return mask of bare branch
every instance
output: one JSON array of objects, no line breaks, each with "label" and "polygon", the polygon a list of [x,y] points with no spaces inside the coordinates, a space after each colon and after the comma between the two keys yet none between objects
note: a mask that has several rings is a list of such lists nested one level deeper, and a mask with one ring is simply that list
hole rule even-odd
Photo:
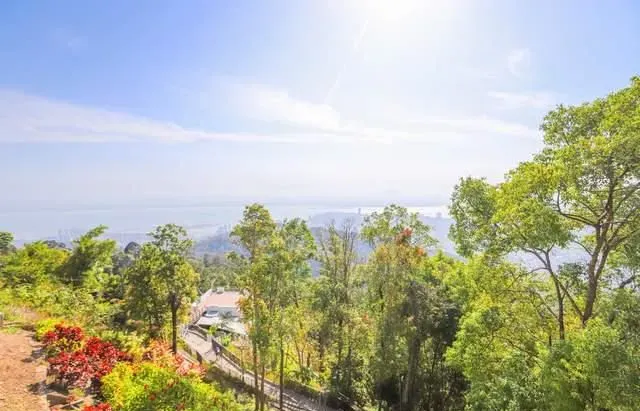
[{"label": "bare branch", "polygon": [[574,239],[570,241],[576,244],[583,248],[587,253],[587,254],[591,255],[592,254],[592,250],[588,248],[585,244],[578,240]]},{"label": "bare branch", "polygon": [[594,226],[599,222],[595,221],[592,221],[582,216],[575,214],[564,212],[561,207],[560,202],[560,192],[557,190],[556,195],[555,207],[557,212],[564,217],[574,221],[579,222],[590,226]]}]

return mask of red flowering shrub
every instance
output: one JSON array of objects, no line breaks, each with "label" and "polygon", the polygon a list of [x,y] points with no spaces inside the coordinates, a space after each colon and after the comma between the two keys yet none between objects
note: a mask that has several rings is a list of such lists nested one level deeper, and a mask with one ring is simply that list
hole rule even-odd
[{"label": "red flowering shrub", "polygon": [[88,405],[83,408],[82,411],[112,411],[112,410],[111,406],[107,403],[99,403],[101,404],[93,405]]},{"label": "red flowering shrub", "polygon": [[396,237],[396,243],[399,244],[409,244],[413,231],[410,227],[405,227]]},{"label": "red flowering shrub", "polygon": [[181,354],[173,354],[168,345],[160,341],[153,341],[143,355],[143,360],[152,362],[157,365],[167,368],[173,369],[177,371],[179,375],[185,375],[190,374],[201,375],[204,373],[204,369],[198,364],[189,362]]},{"label": "red flowering shrub", "polygon": [[96,337],[92,337],[86,341],[84,347],[72,353],[66,352],[62,352],[56,356],[49,359],[50,368],[50,372],[56,376],[60,382],[68,386],[85,388],[89,386],[97,386],[101,378],[110,372],[119,361],[130,361],[129,355],[117,349],[115,346]]},{"label": "red flowering shrub", "polygon": [[55,325],[54,330],[45,333],[42,339],[43,344],[48,356],[56,355],[65,352],[71,352],[76,350],[80,347],[84,337],[83,331],[80,327],[72,326],[66,326],[62,323]]}]

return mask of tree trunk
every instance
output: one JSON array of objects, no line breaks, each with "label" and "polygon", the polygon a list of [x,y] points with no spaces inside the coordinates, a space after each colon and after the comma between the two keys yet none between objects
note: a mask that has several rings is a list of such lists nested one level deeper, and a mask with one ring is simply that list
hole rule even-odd
[{"label": "tree trunk", "polygon": [[281,336],[280,347],[280,359],[279,382],[280,386],[279,393],[279,404],[280,410],[284,410],[283,406],[284,398],[284,358],[285,352],[283,342]]},{"label": "tree trunk", "polygon": [[171,308],[172,326],[172,350],[174,354],[177,354],[177,315],[178,307],[174,304],[173,303]]},{"label": "tree trunk", "polygon": [[559,337],[560,341],[565,339],[565,334],[564,311],[564,296],[560,287],[559,280],[554,276],[552,276],[554,283],[557,298],[558,306],[558,310],[557,317]]},{"label": "tree trunk", "polygon": [[401,402],[404,405],[401,410],[413,411],[415,400],[415,382],[419,365],[420,348],[421,342],[417,336],[414,336],[409,347],[408,365],[406,378]]},{"label": "tree trunk", "polygon": [[258,359],[257,346],[254,341],[252,345],[253,349],[253,362],[254,380],[255,402],[255,411],[259,411],[260,407],[260,393],[259,389],[258,366]]},{"label": "tree trunk", "polygon": [[260,394],[261,398],[260,407],[260,411],[264,411],[265,409],[265,400],[266,398],[264,389],[265,381],[265,368],[264,361],[261,367],[261,373]]}]

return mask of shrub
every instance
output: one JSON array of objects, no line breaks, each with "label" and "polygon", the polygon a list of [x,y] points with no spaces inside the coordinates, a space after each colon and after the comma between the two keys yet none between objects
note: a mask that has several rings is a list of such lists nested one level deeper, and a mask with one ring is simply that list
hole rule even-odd
[{"label": "shrub", "polygon": [[83,408],[82,411],[112,411],[112,410],[111,406],[107,403],[99,403],[101,404],[93,405],[88,405]]},{"label": "shrub", "polygon": [[99,337],[105,341],[110,342],[116,346],[119,349],[131,355],[134,360],[141,360],[144,353],[145,353],[145,349],[143,345],[145,339],[135,333],[127,333],[119,331],[105,330],[99,333]]},{"label": "shrub", "polygon": [[52,331],[54,331],[56,325],[63,323],[63,320],[59,318],[46,318],[36,322],[35,329],[35,337],[38,341],[42,341],[45,333]]},{"label": "shrub", "polygon": [[114,411],[141,411],[145,410],[166,411],[184,410],[197,411],[238,411],[242,410],[241,406],[235,402],[231,395],[219,392],[214,386],[203,382],[198,377],[188,377],[180,376],[176,370],[148,362],[144,362],[135,366],[128,364],[118,364],[110,374],[103,378],[102,392],[104,397],[111,406]]},{"label": "shrub", "polygon": [[49,357],[63,353],[67,353],[75,351],[79,349],[84,338],[84,333],[80,327],[72,326],[66,326],[61,323],[55,325],[53,330],[43,334],[42,341],[48,357]]},{"label": "shrub", "polygon": [[178,354],[174,355],[167,344],[160,341],[153,341],[143,355],[143,359],[154,363],[159,366],[175,370],[179,375],[200,375],[204,374],[204,369],[198,364],[194,364],[184,359],[184,357]]},{"label": "shrub", "polygon": [[117,349],[113,344],[103,341],[95,336],[87,340],[83,348],[73,352],[61,352],[56,356],[49,359],[50,371],[61,382],[65,385],[71,387],[75,387],[86,388],[90,386],[98,388],[101,378],[109,373],[119,361],[129,361],[130,357],[125,353]]}]

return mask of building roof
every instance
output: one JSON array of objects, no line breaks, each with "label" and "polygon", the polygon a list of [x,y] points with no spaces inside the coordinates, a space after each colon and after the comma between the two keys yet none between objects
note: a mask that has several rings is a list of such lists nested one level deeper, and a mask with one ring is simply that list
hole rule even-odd
[{"label": "building roof", "polygon": [[238,307],[238,303],[241,297],[241,293],[237,291],[230,291],[218,292],[214,291],[207,295],[202,304],[203,307],[221,307],[236,308]]},{"label": "building roof", "polygon": [[244,325],[242,322],[233,320],[223,320],[218,317],[213,317],[209,318],[205,317],[201,317],[198,321],[196,325],[208,327],[214,325],[218,326],[219,328],[238,335],[246,336],[246,330]]}]

